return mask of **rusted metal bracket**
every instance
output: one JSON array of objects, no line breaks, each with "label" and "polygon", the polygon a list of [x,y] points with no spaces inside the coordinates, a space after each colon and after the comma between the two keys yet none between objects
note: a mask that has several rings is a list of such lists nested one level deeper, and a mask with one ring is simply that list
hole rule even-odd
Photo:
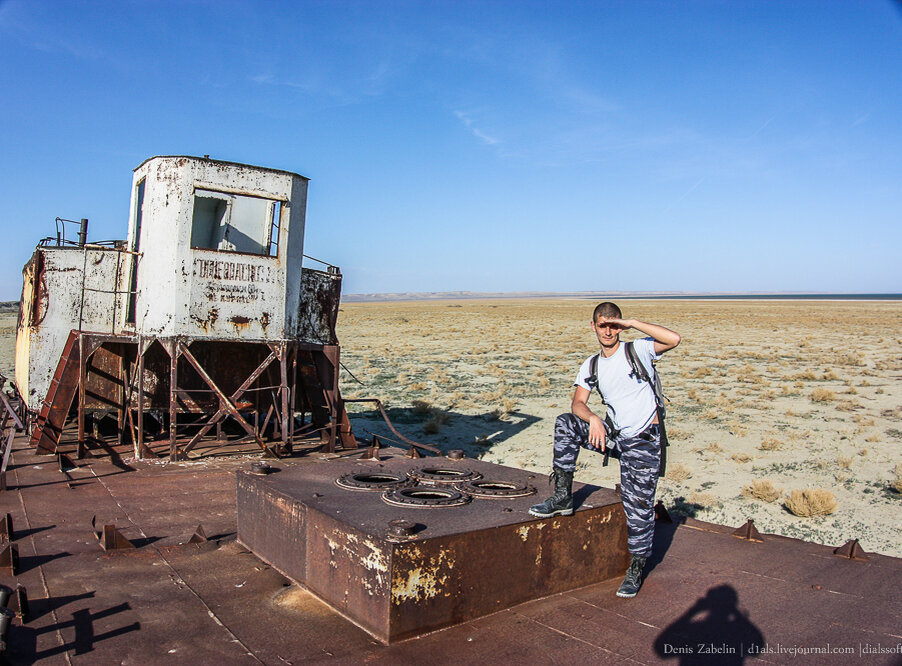
[{"label": "rusted metal bracket", "polygon": [[57,453],[57,460],[59,471],[66,474],[70,471],[78,468],[78,467],[71,458],[67,455],[63,453]]},{"label": "rusted metal bracket", "polygon": [[[18,414],[11,404],[5,392],[5,391],[0,390],[0,399],[6,412],[10,415],[14,422],[17,430],[24,430],[25,428],[24,424]],[[0,384],[0,388],[2,388],[2,384]]]},{"label": "rusted metal bracket", "polygon": [[414,459],[418,459],[423,457],[416,446],[411,446],[405,455],[409,458]]},{"label": "rusted metal bracket", "polygon": [[754,522],[752,519],[748,519],[746,523],[733,531],[731,535],[741,539],[753,542],[763,543],[764,540],[759,532],[754,526]]},{"label": "rusted metal bracket", "polygon": [[372,437],[371,443],[364,454],[361,458],[363,460],[374,460],[378,461],[380,458],[379,454],[380,442],[378,437],[374,434]]},{"label": "rusted metal bracket", "polygon": [[66,482],[69,489],[73,489],[72,482],[76,479],[70,474],[70,470],[77,469],[77,465],[66,455],[62,453],[57,453],[57,462],[59,471],[66,477]]},{"label": "rusted metal bracket", "polygon": [[190,538],[187,543],[192,544],[200,544],[208,542],[208,538],[202,525],[200,523],[193,534]]},{"label": "rusted metal bracket", "polygon": [[6,513],[4,517],[0,522],[0,538],[11,542],[15,540],[14,537],[13,520],[10,513]]},{"label": "rusted metal bracket", "polygon": [[664,523],[668,524],[672,524],[673,520],[670,515],[665,506],[660,499],[656,504],[654,508],[655,516],[655,521]]},{"label": "rusted metal bracket", "polygon": [[863,561],[869,561],[867,554],[861,547],[858,539],[848,540],[843,546],[837,548],[833,550],[834,555],[848,559]]},{"label": "rusted metal bracket", "polygon": [[96,529],[96,516],[92,516],[91,524],[93,533],[100,543],[101,547],[108,552],[113,550],[130,549],[136,548],[132,542],[121,534],[113,524],[104,525],[101,532]]},{"label": "rusted metal bracket", "polygon": [[17,544],[11,543],[6,543],[0,550],[0,570],[6,571],[11,575],[16,575],[18,568],[19,561]]}]

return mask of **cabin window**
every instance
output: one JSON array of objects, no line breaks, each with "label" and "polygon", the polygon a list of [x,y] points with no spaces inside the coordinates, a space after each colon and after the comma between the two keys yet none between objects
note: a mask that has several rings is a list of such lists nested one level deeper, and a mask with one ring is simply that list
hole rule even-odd
[{"label": "cabin window", "polygon": [[283,205],[281,201],[209,190],[197,189],[195,193],[192,227],[191,244],[193,248],[235,252],[269,256],[277,256]]}]

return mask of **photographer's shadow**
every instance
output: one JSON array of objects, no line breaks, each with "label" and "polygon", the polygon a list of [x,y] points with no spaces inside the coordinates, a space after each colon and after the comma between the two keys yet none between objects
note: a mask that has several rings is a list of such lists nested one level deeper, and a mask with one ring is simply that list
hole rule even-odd
[{"label": "photographer's shadow", "polygon": [[721,585],[709,589],[704,597],[698,599],[694,605],[661,632],[654,642],[655,653],[662,659],[678,659],[681,665],[705,663],[732,664],[743,664],[746,657],[758,654],[764,644],[764,636],[738,606],[738,596],[734,588],[728,585]]}]

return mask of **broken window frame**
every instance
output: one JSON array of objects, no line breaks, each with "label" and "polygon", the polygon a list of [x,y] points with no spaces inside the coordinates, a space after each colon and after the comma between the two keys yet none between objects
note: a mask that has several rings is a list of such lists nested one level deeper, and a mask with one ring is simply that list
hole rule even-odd
[{"label": "broken window frame", "polygon": [[[200,250],[260,257],[278,258],[279,246],[284,213],[287,207],[287,200],[276,196],[260,193],[233,190],[198,184],[194,186],[192,206],[192,218],[190,246],[194,250]],[[265,230],[265,236],[259,240],[261,251],[250,251],[246,249],[212,247],[212,241],[202,244],[200,239],[195,238],[195,217],[198,198],[222,200],[225,204],[226,210],[220,218],[228,220],[223,226],[227,228],[217,245],[228,242],[229,233],[227,229],[234,229],[239,233],[245,233],[237,226],[230,223],[235,200],[241,198],[258,200],[267,202],[265,217],[260,228]],[[248,236],[252,242],[257,243],[257,239]],[[211,235],[215,227],[211,225],[209,228]]]}]

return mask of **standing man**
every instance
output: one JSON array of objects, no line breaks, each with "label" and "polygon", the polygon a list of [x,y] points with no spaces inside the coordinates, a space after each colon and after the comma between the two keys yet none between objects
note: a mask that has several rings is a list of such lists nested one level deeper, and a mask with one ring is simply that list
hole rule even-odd
[{"label": "standing man", "polygon": [[[651,552],[654,528],[654,499],[662,455],[661,435],[654,391],[650,383],[635,376],[619,338],[620,332],[632,328],[648,336],[633,342],[634,352],[650,377],[654,379],[653,362],[680,343],[680,335],[664,327],[631,319],[624,320],[620,309],[615,303],[605,302],[595,307],[591,324],[600,345],[600,353],[583,362],[576,379],[570,413],[559,415],[555,424],[553,472],[555,491],[545,502],[531,507],[528,513],[541,518],[573,514],[572,482],[580,446],[610,453],[621,460],[621,496],[627,524],[628,546],[631,557],[626,576],[616,594],[621,597],[634,597],[640,588],[642,571]],[[587,406],[587,401],[596,382],[607,408],[612,433],[618,433],[615,441],[609,441],[605,422]]]}]

